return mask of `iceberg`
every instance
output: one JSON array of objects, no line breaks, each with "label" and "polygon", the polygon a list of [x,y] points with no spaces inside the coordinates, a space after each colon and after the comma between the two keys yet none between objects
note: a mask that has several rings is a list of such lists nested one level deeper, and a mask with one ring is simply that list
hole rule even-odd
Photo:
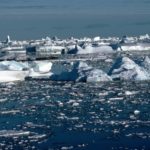
[{"label": "iceberg", "polygon": [[9,71],[5,70],[7,71],[0,71],[0,82],[10,82],[17,81],[21,81],[26,80],[24,79],[28,76],[29,72],[27,71]]},{"label": "iceberg", "polygon": [[27,77],[35,79],[45,79],[46,77],[46,79],[50,77],[52,74],[51,72],[44,73],[46,72],[42,73],[43,72],[37,72],[33,70],[35,69],[31,68],[30,67],[29,74]]},{"label": "iceberg", "polygon": [[81,49],[76,53],[79,54],[85,54],[100,53],[110,53],[114,52],[114,51],[111,46],[105,45],[97,46],[93,46],[90,44],[88,45],[87,45],[82,49]]},{"label": "iceberg", "polygon": [[144,60],[141,64],[141,65],[149,74],[150,76],[150,59],[147,55],[144,59]]},{"label": "iceberg", "polygon": [[54,63],[51,69],[52,76],[51,74],[50,79],[50,80],[57,81],[75,81],[77,77],[78,76],[76,67],[74,62],[63,62],[61,63]]},{"label": "iceberg", "polygon": [[95,38],[94,36],[93,41],[96,42],[100,41],[100,37],[98,36],[96,37]]},{"label": "iceberg", "polygon": [[50,77],[52,73],[49,71],[51,71],[52,63],[49,61],[32,61],[34,62],[29,62],[29,67],[30,65],[29,69],[29,73],[28,77],[35,78],[41,78],[39,79],[44,78],[49,78]]},{"label": "iceberg", "polygon": [[8,70],[17,71],[21,71],[27,68],[28,68],[27,64],[25,63],[14,61],[3,61],[1,62],[0,63],[0,70]]},{"label": "iceberg", "polygon": [[146,51],[150,50],[150,43],[135,43],[133,44],[121,44],[121,50],[124,51]]},{"label": "iceberg", "polygon": [[78,52],[83,51],[85,51],[78,45],[72,45],[67,47],[68,51],[67,49],[67,54],[78,54]]},{"label": "iceberg", "polygon": [[53,64],[51,71],[52,75],[50,77],[51,80],[56,81],[68,81],[85,82],[92,82],[107,81],[111,81],[111,77],[110,77],[105,73],[101,70],[93,68],[93,67],[88,65],[86,62],[81,61],[77,61],[75,62],[66,63],[58,64]]},{"label": "iceberg", "polygon": [[[50,80],[57,81],[95,82],[117,80],[117,79],[124,80],[146,80],[150,79],[150,60],[149,56],[150,46],[150,38],[148,34],[137,37],[131,37],[125,36],[121,39],[118,37],[114,37],[102,38],[98,36],[93,38],[82,38],[78,39],[72,37],[68,39],[58,39],[57,37],[51,38],[48,37],[37,40],[21,41],[16,41],[10,40],[10,37],[8,36],[6,41],[0,41],[0,82],[5,81],[9,81],[24,80],[26,77],[39,79],[46,78]],[[143,56],[147,55],[144,59],[140,57],[138,61],[134,57],[139,56],[139,52]],[[95,66],[99,64],[95,64],[98,60],[102,61],[101,66]],[[117,56],[122,58],[117,58],[115,64],[112,64]],[[136,60],[134,61],[129,58],[123,56],[129,56]],[[108,65],[112,68],[109,71]],[[107,71],[108,73],[104,72]]]},{"label": "iceberg", "polygon": [[100,45],[94,46],[90,44],[84,44],[82,47],[78,45],[69,46],[68,49],[67,54],[87,54],[102,53],[110,53],[114,52],[114,51],[111,46],[107,45]]},{"label": "iceberg", "polygon": [[34,65],[33,68],[35,72],[45,73],[50,72],[52,65],[53,64],[49,61],[34,61]]},{"label": "iceberg", "polygon": [[141,67],[132,60],[130,58],[126,57],[121,57],[123,58],[118,58],[115,63],[110,70],[109,73],[113,79],[126,80],[147,80],[149,79],[149,75],[147,71],[143,68]]},{"label": "iceberg", "polygon": [[91,71],[87,77],[87,82],[97,82],[108,81],[112,81],[112,78],[109,76],[103,71],[98,69],[95,69]]}]

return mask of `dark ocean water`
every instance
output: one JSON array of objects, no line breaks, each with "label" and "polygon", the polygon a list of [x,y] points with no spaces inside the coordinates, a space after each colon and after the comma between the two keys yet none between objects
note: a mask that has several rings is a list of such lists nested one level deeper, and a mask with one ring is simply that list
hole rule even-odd
[{"label": "dark ocean water", "polygon": [[8,33],[12,38],[17,39],[34,39],[41,38],[47,36],[57,36],[61,38],[72,37],[70,36],[80,37],[89,36],[91,37],[99,35],[102,36],[121,36],[125,34],[130,35],[136,35],[148,33],[150,32],[149,28],[150,24],[150,0],[76,0],[72,1],[68,0],[22,0],[23,1],[17,0],[0,0],[0,39],[4,39]]},{"label": "dark ocean water", "polygon": [[0,149],[13,149],[18,150],[23,149],[42,149],[59,150],[57,149],[66,150],[70,149],[81,150],[92,150],[90,149],[99,150],[119,150],[149,150],[150,148],[150,81],[134,82],[105,82],[89,84],[85,83],[62,82],[40,81],[33,80],[23,82],[3,84],[0,84]]}]

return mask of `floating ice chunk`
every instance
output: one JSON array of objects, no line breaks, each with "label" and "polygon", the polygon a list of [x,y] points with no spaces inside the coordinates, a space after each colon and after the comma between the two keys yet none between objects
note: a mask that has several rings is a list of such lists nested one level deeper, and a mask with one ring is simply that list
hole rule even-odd
[{"label": "floating ice chunk", "polygon": [[79,50],[77,54],[84,54],[99,53],[110,53],[114,52],[111,46],[105,45],[97,46],[93,46],[89,44],[90,45],[87,45],[82,49]]},{"label": "floating ice chunk", "polygon": [[137,92],[133,91],[134,92],[129,91],[125,91],[125,95],[133,95]]},{"label": "floating ice chunk", "polygon": [[87,62],[80,61],[78,65],[79,72],[81,70],[89,70],[93,68],[86,63]]},{"label": "floating ice chunk", "polygon": [[139,115],[140,113],[140,111],[138,110],[134,110],[134,115]]},{"label": "floating ice chunk", "polygon": [[7,98],[1,98],[0,101],[0,103],[4,102],[8,100]]},{"label": "floating ice chunk", "polygon": [[100,37],[98,36],[96,37],[95,38],[94,36],[93,41],[96,42],[100,41]]},{"label": "floating ice chunk", "polygon": [[144,60],[141,65],[142,65],[143,68],[147,71],[148,71],[149,75],[150,73],[150,59],[147,55]]},{"label": "floating ice chunk", "polygon": [[124,43],[129,44],[134,43],[138,40],[136,39],[138,38],[134,37],[123,36],[120,43],[123,44]]},{"label": "floating ice chunk", "polygon": [[37,72],[33,70],[35,69],[31,68],[29,71],[29,73],[28,77],[30,77],[40,79],[44,78],[48,78],[53,74],[50,72]]},{"label": "floating ice chunk", "polygon": [[139,38],[139,40],[143,40],[142,41],[146,39],[150,39],[150,37],[147,33],[146,35],[141,35]]},{"label": "floating ice chunk", "polygon": [[20,112],[20,110],[10,110],[6,111],[1,111],[0,114],[15,114]]},{"label": "floating ice chunk", "polygon": [[149,79],[149,75],[147,71],[146,71],[132,60],[127,57],[125,57],[117,59],[115,63],[112,67],[109,73],[113,79],[129,80],[145,80]]},{"label": "floating ice chunk", "polygon": [[107,63],[112,63],[113,61],[113,59],[109,59],[109,58],[104,61]]},{"label": "floating ice chunk", "polygon": [[66,147],[61,147],[61,150],[70,150],[74,148],[73,146],[70,146]]},{"label": "floating ice chunk", "polygon": [[51,71],[52,75],[50,77],[51,80],[56,81],[75,81],[78,75],[77,72],[77,65],[76,63],[68,62],[70,63],[64,62],[62,63],[54,63],[52,66]]},{"label": "floating ice chunk", "polygon": [[87,82],[94,82],[107,81],[111,81],[112,80],[110,76],[109,76],[104,72],[103,71],[98,69],[95,69],[91,71],[87,77]]},{"label": "floating ice chunk", "polygon": [[83,51],[85,51],[78,45],[72,45],[67,47],[68,51],[67,49],[67,54],[77,54]]},{"label": "floating ice chunk", "polygon": [[133,115],[131,115],[129,116],[131,120],[135,120],[137,118]]},{"label": "floating ice chunk", "polygon": [[81,81],[94,82],[107,81],[111,81],[111,77],[109,77],[106,73],[99,69],[96,69],[90,66],[86,63],[84,62],[80,62],[78,68],[78,75],[79,75],[77,80],[75,81]]},{"label": "floating ice chunk", "polygon": [[65,106],[64,105],[61,101],[58,101],[58,105],[61,107]]},{"label": "floating ice chunk", "polygon": [[6,82],[17,81],[22,80],[20,81],[24,80],[26,80],[24,79],[28,76],[29,72],[30,71],[0,71],[0,82]]},{"label": "floating ice chunk", "polygon": [[0,137],[9,137],[22,136],[27,136],[31,133],[28,131],[23,131],[9,130],[1,130],[0,133]]},{"label": "floating ice chunk", "polygon": [[20,71],[26,68],[27,68],[26,64],[21,62],[11,61],[4,61],[0,62],[0,67],[1,65],[0,70],[4,69],[5,70],[7,70]]},{"label": "floating ice chunk", "polygon": [[36,63],[35,61],[36,65],[34,69],[34,71],[42,73],[46,73],[50,72],[52,65],[52,63],[48,61],[36,61]]},{"label": "floating ice chunk", "polygon": [[45,134],[39,134],[41,135],[37,135],[29,136],[29,139],[39,139],[37,140],[42,139],[46,138],[47,135]]},{"label": "floating ice chunk", "polygon": [[7,45],[8,44],[11,42],[10,37],[8,34],[6,41]]},{"label": "floating ice chunk", "polygon": [[79,103],[75,102],[71,105],[74,107],[80,106],[79,105]]},{"label": "floating ice chunk", "polygon": [[0,71],[7,70],[8,70],[8,66],[4,64],[0,63]]},{"label": "floating ice chunk", "polygon": [[137,51],[150,50],[150,43],[138,43],[134,44],[125,44],[121,45],[121,50],[124,51]]}]

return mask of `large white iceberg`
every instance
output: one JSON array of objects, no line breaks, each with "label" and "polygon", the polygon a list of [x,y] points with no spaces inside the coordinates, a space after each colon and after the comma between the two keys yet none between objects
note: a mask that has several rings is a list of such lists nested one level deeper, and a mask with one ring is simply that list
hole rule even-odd
[{"label": "large white iceberg", "polygon": [[115,63],[111,69],[109,73],[113,79],[128,80],[147,80],[149,79],[149,75],[147,71],[143,68],[141,67],[132,60],[131,59],[127,57],[125,57],[117,59]]},{"label": "large white iceberg", "polygon": [[50,77],[51,80],[60,81],[69,81],[86,82],[94,82],[105,81],[109,81],[112,79],[108,75],[101,70],[97,69],[95,69],[91,66],[90,66],[85,62],[81,61],[78,61],[74,62],[58,64],[54,64],[52,67],[51,71],[52,75]]}]

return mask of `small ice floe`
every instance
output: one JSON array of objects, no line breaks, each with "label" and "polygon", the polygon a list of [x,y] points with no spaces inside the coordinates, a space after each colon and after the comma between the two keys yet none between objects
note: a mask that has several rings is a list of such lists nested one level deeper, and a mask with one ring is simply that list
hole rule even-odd
[{"label": "small ice floe", "polygon": [[139,115],[140,113],[140,111],[138,110],[134,110],[134,115]]},{"label": "small ice floe", "polygon": [[65,106],[64,105],[61,101],[58,101],[58,105],[61,107]]},{"label": "small ice floe", "polygon": [[70,100],[66,103],[68,104],[72,104],[76,102],[76,100]]},{"label": "small ice floe", "polygon": [[59,113],[57,119],[62,119],[60,120],[67,119],[67,116],[63,113]]},{"label": "small ice floe", "polygon": [[7,98],[2,98],[1,100],[0,98],[0,103],[4,102],[8,100]]},{"label": "small ice floe", "polygon": [[79,144],[78,146],[79,148],[83,148],[87,146],[89,144]]},{"label": "small ice floe", "polygon": [[71,118],[67,118],[67,120],[79,120],[79,117],[69,117]]},{"label": "small ice floe", "polygon": [[0,71],[0,82],[8,82],[21,81],[25,80],[25,79],[28,75],[29,72],[27,71],[17,71],[7,70],[3,70],[5,71]]},{"label": "small ice floe", "polygon": [[71,105],[74,107],[80,106],[79,105],[79,103],[75,102]]},{"label": "small ice floe", "polygon": [[61,150],[70,150],[74,148],[73,146],[70,146],[66,147],[61,147]]},{"label": "small ice floe", "polygon": [[117,129],[114,129],[113,132],[115,134],[119,134],[121,132]]},{"label": "small ice floe", "polygon": [[112,101],[116,101],[119,100],[117,101],[122,100],[125,98],[123,97],[112,97],[114,98],[110,98],[108,99]]},{"label": "small ice floe", "polygon": [[136,94],[138,92],[134,91],[125,91],[125,95],[129,96],[132,95]]},{"label": "small ice floe", "polygon": [[114,60],[109,58],[104,61],[107,63],[112,63],[113,61]]},{"label": "small ice floe", "polygon": [[47,135],[46,134],[42,134],[38,135],[40,134],[37,135],[29,136],[29,139],[42,139],[46,138]]},{"label": "small ice floe", "polygon": [[131,120],[135,120],[136,119],[135,115],[131,115],[129,116]]},{"label": "small ice floe", "polygon": [[29,73],[28,77],[34,78],[37,79],[41,79],[48,78],[53,74],[50,72],[38,72],[33,70],[35,69],[31,68],[29,71]]},{"label": "small ice floe", "polygon": [[20,110],[10,110],[6,111],[1,111],[0,114],[15,114],[20,112]]},{"label": "small ice floe", "polygon": [[16,137],[23,136],[28,136],[30,133],[30,131],[25,131],[19,130],[21,131],[13,130],[1,130],[0,133],[0,137],[14,137],[18,136]]},{"label": "small ice floe", "polygon": [[78,124],[74,126],[77,128],[82,128],[83,126],[83,124]]},{"label": "small ice floe", "polygon": [[99,93],[99,96],[105,96],[109,94],[109,93],[110,92],[107,91]]}]

